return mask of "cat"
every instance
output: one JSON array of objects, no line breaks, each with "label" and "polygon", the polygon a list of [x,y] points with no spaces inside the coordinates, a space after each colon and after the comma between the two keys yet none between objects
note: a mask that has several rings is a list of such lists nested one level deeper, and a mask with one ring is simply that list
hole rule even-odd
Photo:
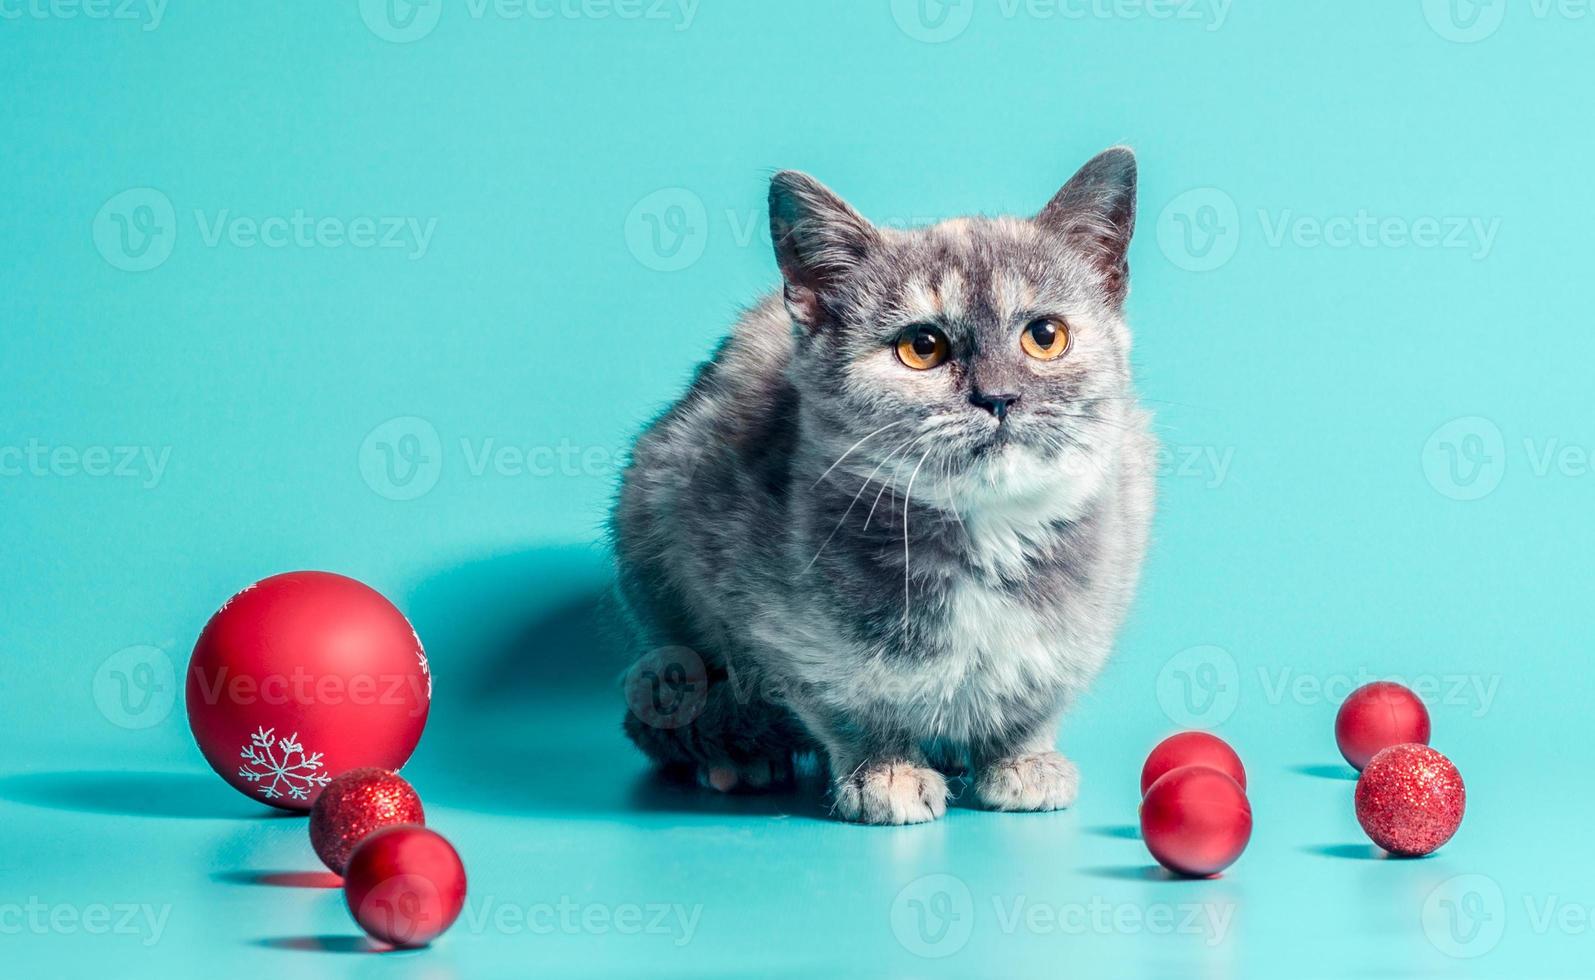
[{"label": "cat", "polygon": [[791,779],[795,758],[812,753],[828,766],[835,815],[868,824],[910,824],[942,817],[949,797],[945,772],[967,771],[978,802],[997,810],[1036,811],[1067,807],[1077,798],[1078,770],[1054,745],[1062,712],[1106,662],[1138,581],[1153,510],[1156,442],[1131,385],[1131,336],[1124,314],[1138,169],[1133,152],[1116,146],[1091,159],[1034,218],[961,218],[910,230],[876,227],[812,176],[786,170],[773,176],[769,191],[770,227],[784,287],[748,310],[679,400],[640,435],[623,476],[612,522],[618,591],[639,655],[629,676],[639,692],[624,730],[649,757],[721,791],[762,789]]}]

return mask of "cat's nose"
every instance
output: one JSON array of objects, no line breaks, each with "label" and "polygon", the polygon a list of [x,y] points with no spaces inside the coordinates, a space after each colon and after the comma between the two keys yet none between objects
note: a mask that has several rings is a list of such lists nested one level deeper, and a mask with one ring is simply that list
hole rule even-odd
[{"label": "cat's nose", "polygon": [[970,393],[969,399],[971,403],[992,413],[999,421],[1004,419],[1013,405],[1019,400],[1020,396],[1014,393],[990,394],[975,390]]}]

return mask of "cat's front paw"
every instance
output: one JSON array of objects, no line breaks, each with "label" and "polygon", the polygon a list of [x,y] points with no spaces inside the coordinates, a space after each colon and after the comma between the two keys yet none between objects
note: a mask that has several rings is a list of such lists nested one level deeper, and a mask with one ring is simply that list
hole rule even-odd
[{"label": "cat's front paw", "polygon": [[1062,809],[1074,804],[1078,794],[1079,774],[1075,765],[1060,753],[1050,751],[1023,754],[1002,759],[987,765],[977,775],[974,786],[977,798],[990,809],[1013,811],[1041,811]]},{"label": "cat's front paw", "polygon": [[881,825],[900,825],[930,822],[944,815],[949,794],[944,776],[936,770],[908,762],[867,763],[851,773],[837,778],[834,787],[836,801],[835,812],[844,819],[861,823]]}]

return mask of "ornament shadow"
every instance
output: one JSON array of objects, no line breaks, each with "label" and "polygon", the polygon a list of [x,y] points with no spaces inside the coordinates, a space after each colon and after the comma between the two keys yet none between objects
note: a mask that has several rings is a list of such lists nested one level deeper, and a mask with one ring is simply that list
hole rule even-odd
[{"label": "ornament shadow", "polygon": [[1317,764],[1319,765],[1300,765],[1291,767],[1291,771],[1304,775],[1318,778],[1348,781],[1356,781],[1359,777],[1358,772],[1347,765]]},{"label": "ornament shadow", "polygon": [[291,818],[304,815],[258,805],[234,792],[211,773],[116,771],[56,771],[31,773],[0,777],[0,797],[12,802],[53,809],[121,816],[202,819],[264,819]]},{"label": "ornament shadow", "polygon": [[240,870],[218,873],[212,876],[213,880],[221,883],[245,885],[316,889],[337,889],[342,887],[342,878],[329,871],[262,871]]},{"label": "ornament shadow", "polygon": [[377,943],[362,936],[330,935],[274,937],[254,941],[254,945],[269,949],[303,952],[319,952],[351,954],[382,954],[411,951],[394,949]]},{"label": "ornament shadow", "polygon": [[1174,874],[1158,864],[1117,866],[1098,867],[1081,869],[1083,874],[1092,877],[1116,880],[1131,881],[1176,883],[1192,883],[1213,880],[1211,879],[1191,878]]},{"label": "ornament shadow", "polygon": [[761,792],[720,793],[700,786],[693,780],[648,767],[632,781],[628,801],[631,810],[642,813],[788,817],[833,821],[823,781],[812,773],[802,776],[792,785]]},{"label": "ornament shadow", "polygon": [[1307,846],[1302,848],[1305,853],[1350,860],[1369,860],[1373,861],[1394,860],[1408,860],[1391,854],[1371,843],[1362,844],[1340,844]]},{"label": "ornament shadow", "polygon": [[1087,833],[1096,836],[1127,840],[1140,841],[1142,837],[1138,827],[1131,825],[1108,825],[1086,828]]}]

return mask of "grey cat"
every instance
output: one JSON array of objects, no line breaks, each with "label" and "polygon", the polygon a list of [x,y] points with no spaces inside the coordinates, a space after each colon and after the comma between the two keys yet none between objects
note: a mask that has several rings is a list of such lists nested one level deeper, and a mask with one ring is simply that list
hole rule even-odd
[{"label": "grey cat", "polygon": [[812,177],[791,171],[775,174],[769,192],[771,230],[785,288],[748,311],[684,395],[639,437],[613,518],[619,590],[641,654],[630,676],[653,701],[627,715],[625,731],[650,757],[721,790],[758,790],[791,777],[794,756],[814,752],[828,764],[837,815],[870,824],[924,823],[946,812],[948,771],[967,769],[980,803],[1000,810],[1052,810],[1076,799],[1078,771],[1054,746],[1061,713],[1104,665],[1137,583],[1153,508],[1155,441],[1131,383],[1130,336],[1123,312],[1135,211],[1136,161],[1129,149],[1112,148],[1089,161],[1034,218],[964,218],[908,231],[876,227]]}]

